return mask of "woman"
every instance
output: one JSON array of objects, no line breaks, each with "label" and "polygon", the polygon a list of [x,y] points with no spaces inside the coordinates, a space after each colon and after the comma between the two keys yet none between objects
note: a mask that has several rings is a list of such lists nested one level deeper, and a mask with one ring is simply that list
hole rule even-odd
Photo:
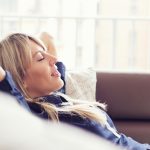
[{"label": "woman", "polygon": [[109,117],[104,110],[105,106],[100,103],[88,103],[79,101],[77,102],[71,99],[61,92],[65,92],[65,68],[62,62],[58,62],[57,57],[56,50],[51,37],[47,33],[43,33],[40,37],[43,43],[35,38],[31,36],[19,33],[17,33],[8,36],[0,42],[0,81],[0,89],[6,92],[10,93],[15,96],[19,103],[33,113],[42,118],[51,120],[59,122],[59,121],[67,123],[81,128],[96,134],[114,143],[125,147],[129,149],[143,150],[150,149],[150,144],[141,144],[126,136],[117,132],[114,126],[112,121]]}]

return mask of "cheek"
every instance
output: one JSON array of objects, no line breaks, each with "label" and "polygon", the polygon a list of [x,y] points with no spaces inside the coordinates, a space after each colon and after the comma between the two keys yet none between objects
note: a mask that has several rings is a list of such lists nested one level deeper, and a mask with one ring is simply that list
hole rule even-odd
[{"label": "cheek", "polygon": [[41,95],[45,94],[45,92],[48,92],[51,88],[51,86],[50,86],[52,82],[50,77],[49,77],[47,72],[45,72],[39,73],[39,72],[35,74],[32,74],[32,77],[28,78],[27,77],[26,84],[27,85],[26,88],[29,92],[40,93],[41,93]]},{"label": "cheek", "polygon": [[46,64],[41,64],[43,65],[38,65],[34,66],[34,67],[31,72],[31,73],[33,77],[36,76],[39,78],[40,78],[44,77],[42,78],[47,77],[49,76],[50,78],[50,71],[51,73],[49,66]]},{"label": "cheek", "polygon": [[50,81],[51,79],[50,70],[46,68],[47,69],[43,68],[38,71],[34,72],[33,78],[35,81],[36,82],[44,82],[45,83]]},{"label": "cheek", "polygon": [[27,71],[28,73],[27,77],[25,78],[27,85],[32,86],[39,84],[40,86],[40,84],[44,84],[45,83],[50,81],[48,80],[51,80],[50,72],[49,68],[39,66],[34,68],[33,68]]}]

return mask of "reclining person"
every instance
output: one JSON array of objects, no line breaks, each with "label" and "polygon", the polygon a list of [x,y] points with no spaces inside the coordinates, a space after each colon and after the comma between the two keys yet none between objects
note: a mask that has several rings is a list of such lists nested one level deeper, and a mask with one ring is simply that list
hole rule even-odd
[{"label": "reclining person", "polygon": [[[75,126],[91,132],[118,145],[119,145],[131,150],[143,150],[150,149],[150,144],[143,144],[139,143],[131,138],[124,135],[125,134],[118,133],[112,121],[105,111],[105,105],[101,103],[96,102],[92,102],[76,101],[65,95],[65,67],[63,63],[57,60],[57,52],[50,35],[44,33],[40,40],[31,36],[25,34],[19,33],[15,33],[17,34],[12,34],[3,39],[0,43],[0,90],[10,93],[15,96],[19,103],[28,110],[41,118],[58,122],[64,122]],[[41,39],[43,42],[42,44]]]}]

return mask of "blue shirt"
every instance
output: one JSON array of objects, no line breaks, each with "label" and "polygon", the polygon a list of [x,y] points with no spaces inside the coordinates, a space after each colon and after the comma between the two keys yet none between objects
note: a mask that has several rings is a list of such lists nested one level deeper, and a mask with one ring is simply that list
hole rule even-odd
[{"label": "blue shirt", "polygon": [[[99,110],[106,115],[108,124],[105,126],[103,126],[99,123],[93,120],[83,117],[79,116],[78,114],[66,112],[59,112],[58,114],[60,121],[70,124],[83,129],[91,132],[116,144],[127,148],[130,150],[150,150],[150,145],[148,144],[142,144],[137,142],[131,138],[124,135],[125,134],[118,133],[111,119],[104,110]],[[5,79],[1,82],[0,83],[0,90],[7,92],[16,97],[17,101],[26,109],[31,112],[44,119],[48,119],[48,114],[37,104],[31,102],[27,102],[24,97],[21,93],[17,88],[9,72],[6,71],[6,75]],[[41,98],[46,102],[53,104],[57,107],[61,107],[65,105],[68,105],[68,101],[63,97],[54,93],[55,94],[43,96],[45,97]],[[65,67],[62,62],[57,62],[57,64],[56,64],[61,75],[62,80],[65,82]],[[63,87],[63,88],[58,91],[64,93],[65,93],[65,83]]]}]

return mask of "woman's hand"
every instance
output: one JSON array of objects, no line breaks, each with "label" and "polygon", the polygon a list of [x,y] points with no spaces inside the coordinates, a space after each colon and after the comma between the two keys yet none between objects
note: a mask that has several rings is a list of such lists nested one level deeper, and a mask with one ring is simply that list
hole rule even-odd
[{"label": "woman's hand", "polygon": [[0,81],[2,81],[5,77],[6,73],[2,67],[0,65]]},{"label": "woman's hand", "polygon": [[50,54],[56,57],[57,57],[57,52],[56,48],[54,44],[53,38],[50,34],[46,32],[43,32],[38,35],[40,40],[43,42],[47,49]]}]

